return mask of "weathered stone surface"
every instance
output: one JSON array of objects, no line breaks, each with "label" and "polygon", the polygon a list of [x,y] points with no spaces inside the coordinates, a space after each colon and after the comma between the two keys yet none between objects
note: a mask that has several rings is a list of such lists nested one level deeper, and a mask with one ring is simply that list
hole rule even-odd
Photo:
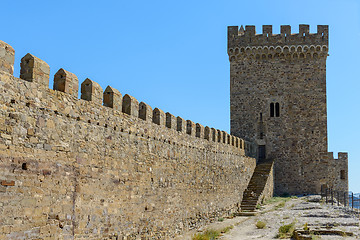
[{"label": "weathered stone surface", "polygon": [[221,130],[217,130],[217,137],[218,135],[217,139],[219,143],[223,143],[223,132]]},{"label": "weathered stone surface", "polygon": [[[327,152],[326,125],[326,105],[325,66],[328,49],[328,26],[318,26],[318,34],[310,34],[308,25],[301,25],[299,34],[292,34],[289,26],[282,27],[281,34],[272,34],[272,26],[265,25],[262,34],[255,35],[255,26],[247,26],[245,31],[229,26],[228,39],[228,49],[231,73],[231,135],[223,131],[217,130],[177,117],[156,108],[152,111],[150,107],[127,94],[121,99],[118,91],[109,87],[103,92],[98,84],[86,78],[81,87],[81,97],[84,101],[74,98],[75,93],[66,94],[48,89],[49,67],[45,62],[29,54],[23,58],[21,76],[25,81],[11,76],[11,48],[0,48],[0,74],[0,198],[0,239],[172,239],[181,232],[201,226],[219,217],[230,215],[238,210],[256,165],[255,155],[260,152],[258,146],[265,146],[266,158],[276,158],[274,170],[277,180],[274,188],[281,192],[316,192],[323,185],[330,185],[337,189],[347,189],[347,153],[339,153],[339,161]],[[260,200],[270,197],[274,186],[272,169],[266,173],[258,196]],[[75,80],[72,76],[54,88],[66,92],[66,83]],[[265,174],[259,167],[259,177]]]},{"label": "weathered stone surface", "polygon": [[135,239],[173,239],[175,235],[187,230],[199,227],[222,216],[230,215],[238,210],[242,194],[248,184],[256,163],[255,159],[247,156],[240,149],[230,145],[195,137],[196,125],[192,123],[194,136],[185,133],[185,121],[177,120],[184,131],[174,131],[165,127],[165,118],[162,126],[138,118],[139,105],[134,98],[124,96],[128,104],[128,114],[118,112],[97,102],[78,100],[71,95],[49,89],[39,88],[40,83],[23,81],[8,74],[0,74],[0,179],[6,186],[0,184],[0,239],[108,239],[112,237]]},{"label": "weathered stone surface", "polygon": [[43,87],[47,87],[49,86],[49,82],[50,68],[48,64],[42,60],[32,55],[33,54],[27,53],[21,60],[20,78],[27,81],[32,82],[37,82],[39,86]]},{"label": "weathered stone surface", "polygon": [[90,101],[97,104],[102,105],[103,101],[103,91],[99,84],[95,82],[88,78],[81,83],[81,99],[88,101]]},{"label": "weathered stone surface", "polygon": [[319,24],[317,33],[309,33],[309,25],[299,25],[299,33],[291,33],[291,26],[281,26],[281,34],[272,34],[272,26],[264,25],[262,34],[256,34],[255,26],[246,26],[245,31],[239,30],[237,26],[228,27],[228,51],[230,63],[230,70],[231,134],[259,145],[258,149],[254,149],[250,146],[245,146],[245,152],[258,152],[258,158],[276,159],[274,168],[275,182],[275,192],[280,195],[284,193],[296,194],[311,193],[320,193],[321,185],[328,186],[336,186],[338,191],[348,191],[348,179],[340,179],[340,171],[343,170],[347,176],[347,158],[322,160],[322,153],[328,152],[327,145],[326,76],[326,61],[328,54],[328,26]]},{"label": "weathered stone surface", "polygon": [[187,128],[186,121],[184,119],[178,116],[177,119],[177,131],[184,132],[186,133],[186,126]]},{"label": "weathered stone surface", "polygon": [[112,86],[107,86],[103,94],[103,105],[107,107],[113,108],[113,109],[118,111],[122,111],[122,95],[117,89],[110,87]]},{"label": "weathered stone surface", "polygon": [[67,93],[73,96],[73,97],[78,98],[79,83],[76,75],[61,68],[57,72],[54,77],[54,82],[53,89],[59,91]]},{"label": "weathered stone surface", "polygon": [[208,140],[211,140],[210,133],[211,135],[211,131],[210,127],[206,126],[204,130],[204,138]]},{"label": "weathered stone surface", "polygon": [[171,129],[177,130],[177,120],[174,115],[173,115],[168,112],[166,114],[166,127],[170,128]]},{"label": "weathered stone surface", "polygon": [[192,136],[195,136],[196,134],[196,124],[190,120],[187,120],[186,123],[187,124],[186,127],[186,133]]},{"label": "weathered stone surface", "polygon": [[14,67],[15,53],[14,49],[8,44],[0,40],[0,71],[3,71],[12,75],[14,71]]},{"label": "weathered stone surface", "polygon": [[147,121],[152,122],[153,114],[153,109],[147,104],[143,102],[140,102],[139,107],[139,118],[140,118]]},{"label": "weathered stone surface", "polygon": [[163,110],[159,109],[160,108],[155,108],[153,111],[153,122],[158,125],[163,126],[167,125],[166,124],[166,116]]},{"label": "weathered stone surface", "polygon": [[202,124],[196,123],[196,137],[203,138],[204,138],[204,126],[200,125]]},{"label": "weathered stone surface", "polygon": [[3,186],[15,186],[15,181],[10,181],[2,180],[0,184]]},{"label": "weathered stone surface", "polygon": [[225,144],[227,144],[228,133],[226,131],[222,131],[222,137],[221,142]]},{"label": "weathered stone surface", "polygon": [[123,112],[129,115],[137,117],[139,113],[139,104],[136,98],[133,97],[127,94],[123,97],[122,109],[122,113]]},{"label": "weathered stone surface", "polygon": [[213,142],[218,142],[218,134],[216,129],[215,128],[211,128],[211,138]]}]

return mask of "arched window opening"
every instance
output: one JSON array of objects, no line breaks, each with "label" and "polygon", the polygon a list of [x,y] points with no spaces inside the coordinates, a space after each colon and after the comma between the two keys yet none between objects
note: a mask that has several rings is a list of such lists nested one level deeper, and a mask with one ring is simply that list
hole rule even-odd
[{"label": "arched window opening", "polygon": [[347,179],[346,178],[345,170],[341,170],[340,173],[340,179],[345,180],[343,179]]},{"label": "arched window opening", "polygon": [[280,107],[279,103],[276,103],[275,106],[276,117],[279,117],[280,115]]},{"label": "arched window opening", "polygon": [[270,103],[270,117],[274,117],[274,103]]},{"label": "arched window opening", "polygon": [[262,132],[260,132],[260,134],[259,138],[262,139],[264,138],[264,133]]}]

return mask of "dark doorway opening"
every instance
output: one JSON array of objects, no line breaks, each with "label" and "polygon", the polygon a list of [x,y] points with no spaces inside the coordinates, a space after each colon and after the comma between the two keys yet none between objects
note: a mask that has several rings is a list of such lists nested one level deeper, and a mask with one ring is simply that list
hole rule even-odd
[{"label": "dark doorway opening", "polygon": [[265,161],[266,157],[266,150],[265,145],[259,145],[258,148],[258,162],[262,162]]}]

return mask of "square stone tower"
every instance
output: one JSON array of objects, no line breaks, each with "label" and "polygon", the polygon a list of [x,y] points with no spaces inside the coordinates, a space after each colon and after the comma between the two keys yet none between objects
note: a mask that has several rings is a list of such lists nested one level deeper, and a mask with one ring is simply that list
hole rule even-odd
[{"label": "square stone tower", "polygon": [[[256,143],[258,147],[258,161],[274,160],[274,181],[275,193],[280,194],[288,193],[293,194],[319,193],[324,186],[336,188],[340,191],[347,191],[347,157],[341,156],[341,160],[333,159],[327,152],[327,118],[326,95],[326,61],[328,54],[328,25],[318,25],[316,33],[309,33],[309,25],[299,25],[299,33],[291,34],[291,26],[281,26],[281,34],[272,34],[272,25],[263,25],[262,34],[256,34],[255,26],[246,26],[246,28],[235,26],[228,27],[228,52],[230,63],[230,72],[231,134]],[[346,179],[344,179],[344,170],[346,174]],[[342,177],[340,173],[342,169]]]}]

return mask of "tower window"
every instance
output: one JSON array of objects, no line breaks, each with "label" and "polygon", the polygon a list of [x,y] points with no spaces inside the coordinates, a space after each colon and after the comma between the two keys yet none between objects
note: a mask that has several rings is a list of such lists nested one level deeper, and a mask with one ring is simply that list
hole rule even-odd
[{"label": "tower window", "polygon": [[277,103],[270,103],[270,117],[280,117],[280,105],[277,101]]},{"label": "tower window", "polygon": [[346,179],[346,177],[345,170],[341,170],[340,173],[340,179]]},{"label": "tower window", "polygon": [[278,102],[275,104],[275,107],[276,117],[279,117],[280,115],[280,106]]},{"label": "tower window", "polygon": [[270,103],[270,117],[274,117],[274,103]]}]

